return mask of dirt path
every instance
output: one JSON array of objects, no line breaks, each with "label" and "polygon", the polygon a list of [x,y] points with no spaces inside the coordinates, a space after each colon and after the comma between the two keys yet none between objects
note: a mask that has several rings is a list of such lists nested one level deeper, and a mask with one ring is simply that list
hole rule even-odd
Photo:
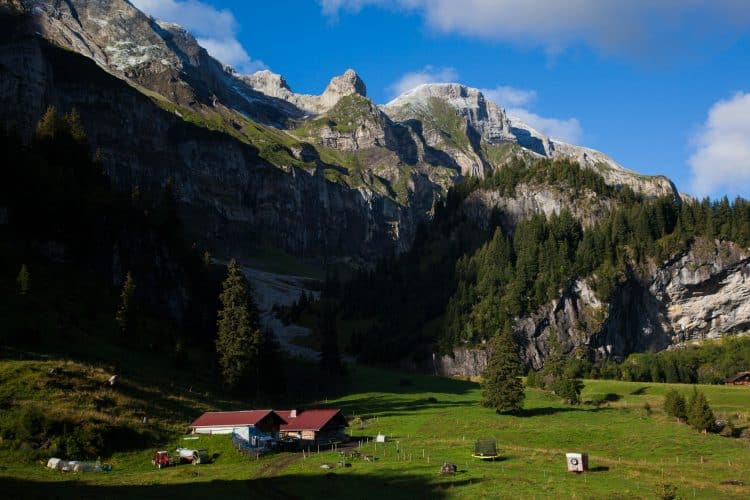
[{"label": "dirt path", "polygon": [[285,453],[280,456],[272,458],[262,465],[252,478],[273,477],[277,475],[286,468],[302,459],[302,455],[298,453]]},{"label": "dirt path", "polygon": [[248,487],[252,489],[261,498],[277,499],[284,500],[288,499],[292,500],[297,498],[284,491],[283,491],[273,484],[273,478],[279,475],[285,469],[302,458],[300,454],[287,453],[277,457],[270,457],[256,472],[248,481]]}]

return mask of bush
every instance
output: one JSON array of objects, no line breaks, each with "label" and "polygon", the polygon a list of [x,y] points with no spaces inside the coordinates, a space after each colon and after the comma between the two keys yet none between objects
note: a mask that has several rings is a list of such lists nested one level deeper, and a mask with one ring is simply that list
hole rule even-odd
[{"label": "bush", "polygon": [[568,404],[580,404],[580,394],[583,388],[583,384],[580,379],[570,378],[560,378],[554,382],[553,387],[554,393],[562,398]]},{"label": "bush", "polygon": [[673,500],[677,498],[677,487],[671,483],[664,482],[657,484],[655,493],[657,499],[664,500]]}]

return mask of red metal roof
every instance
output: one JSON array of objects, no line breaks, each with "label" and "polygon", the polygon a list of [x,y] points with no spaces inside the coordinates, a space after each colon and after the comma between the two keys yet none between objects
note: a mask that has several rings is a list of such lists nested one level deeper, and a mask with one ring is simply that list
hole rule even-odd
[{"label": "red metal roof", "polygon": [[298,410],[296,418],[291,416],[292,410],[276,410],[275,412],[288,423],[281,425],[280,430],[285,431],[297,431],[310,430],[319,431],[335,417],[340,413],[340,409],[311,409],[309,410]]},{"label": "red metal roof", "polygon": [[249,410],[247,411],[208,412],[202,415],[191,424],[191,427],[218,426],[254,426],[274,411],[270,410]]}]

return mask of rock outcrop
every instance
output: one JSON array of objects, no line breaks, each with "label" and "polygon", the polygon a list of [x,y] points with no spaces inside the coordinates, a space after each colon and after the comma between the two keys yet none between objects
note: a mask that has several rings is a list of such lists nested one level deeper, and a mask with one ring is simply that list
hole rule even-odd
[{"label": "rock outcrop", "polygon": [[464,202],[463,209],[467,216],[479,222],[481,227],[488,227],[493,216],[498,216],[503,229],[507,232],[512,232],[520,221],[530,218],[532,215],[542,213],[549,217],[554,214],[559,214],[564,210],[569,210],[576,219],[580,221],[583,227],[588,227],[597,223],[615,204],[611,199],[599,196],[591,190],[585,190],[574,195],[562,186],[519,184],[512,196],[507,196],[497,191],[486,189],[480,189],[471,193]]},{"label": "rock outcrop", "polygon": [[295,94],[283,77],[268,70],[262,70],[250,75],[241,75],[239,78],[255,90],[265,95],[284,100],[308,115],[316,115],[324,113],[334,107],[342,97],[353,95],[366,96],[366,88],[364,83],[354,70],[348,69],[345,73],[332,79],[321,95]]},{"label": "rock outcrop", "polygon": [[[569,283],[559,299],[541,307],[534,313],[518,320],[514,326],[515,335],[522,341],[523,357],[527,366],[539,369],[548,355],[551,335],[557,336],[565,353],[596,359],[622,360],[630,353],[664,349],[679,343],[750,332],[750,249],[742,249],[733,243],[697,239],[689,249],[640,277],[633,273],[619,288],[609,303],[600,302],[586,280]],[[435,371],[443,375],[460,376],[477,376],[484,369],[488,353],[482,349],[461,348],[456,349],[453,355],[435,359]]]}]

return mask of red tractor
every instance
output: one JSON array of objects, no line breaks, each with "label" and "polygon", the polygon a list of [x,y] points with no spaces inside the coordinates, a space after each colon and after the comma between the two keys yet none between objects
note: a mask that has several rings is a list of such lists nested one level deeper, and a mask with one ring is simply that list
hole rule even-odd
[{"label": "red tractor", "polygon": [[170,456],[168,451],[157,451],[154,456],[152,460],[152,464],[159,468],[159,469],[173,465],[174,465],[174,462]]}]

